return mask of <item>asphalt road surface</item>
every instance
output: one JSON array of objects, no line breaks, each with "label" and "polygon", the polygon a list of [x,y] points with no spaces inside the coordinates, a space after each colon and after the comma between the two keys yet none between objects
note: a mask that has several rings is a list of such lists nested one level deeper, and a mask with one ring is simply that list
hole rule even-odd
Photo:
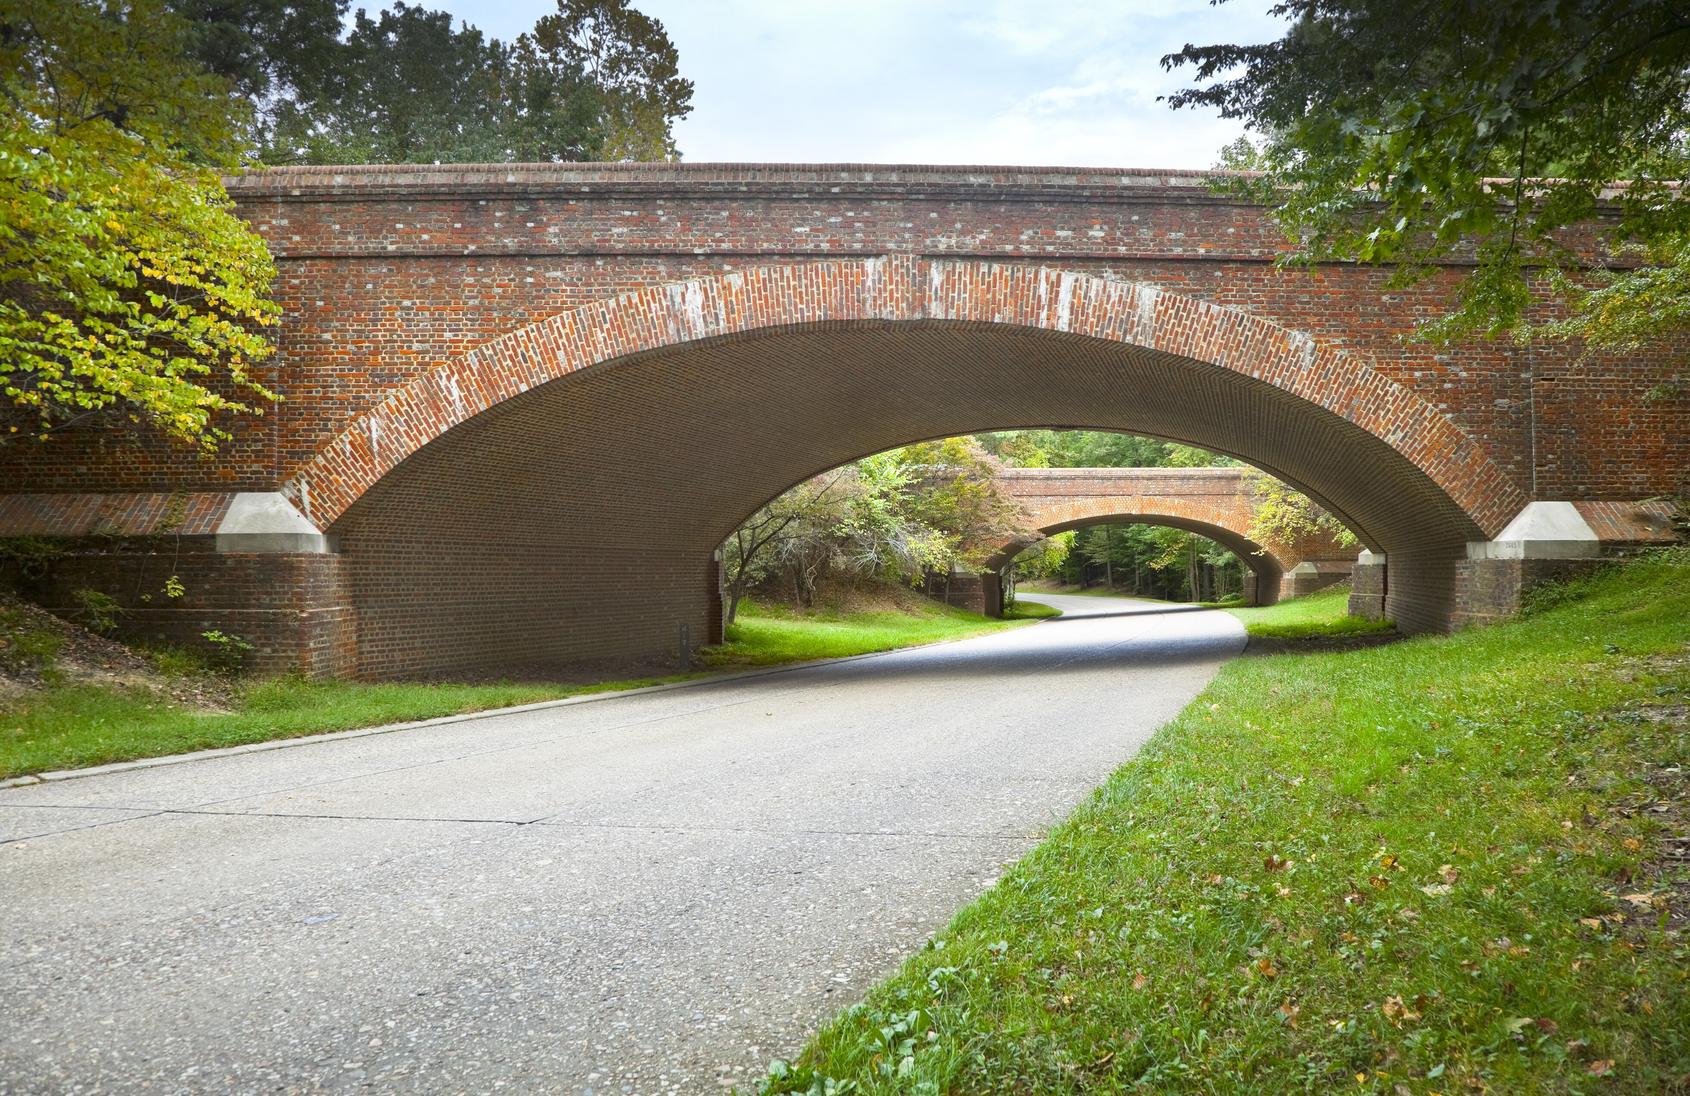
[{"label": "asphalt road surface", "polygon": [[754,1081],[942,927],[1192,697],[1245,641],[1231,615],[1120,599],[1043,596],[1066,616],[982,638],[728,680],[0,790],[0,1092],[718,1092]]}]

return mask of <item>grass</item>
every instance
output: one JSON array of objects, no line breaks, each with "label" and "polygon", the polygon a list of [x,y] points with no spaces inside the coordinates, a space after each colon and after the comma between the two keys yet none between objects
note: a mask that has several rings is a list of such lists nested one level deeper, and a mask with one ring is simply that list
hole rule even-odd
[{"label": "grass", "polygon": [[1064,824],[898,972],[820,1032],[792,1066],[777,1064],[768,1091],[817,1093],[1344,1092],[1389,1094],[1685,1092],[1690,1078],[1690,952],[1683,934],[1690,877],[1670,849],[1690,829],[1685,768],[1690,759],[1690,553],[1680,549],[1578,582],[1522,620],[1477,631],[1355,650],[1237,660]]},{"label": "grass", "polygon": [[742,603],[737,621],[728,628],[727,642],[701,655],[705,664],[720,668],[737,668],[849,656],[989,633],[1041,618],[1059,615],[1059,611],[1043,604],[1022,599],[1003,619],[990,618],[937,603],[921,604],[912,609],[844,614],[821,612],[803,614],[747,601]]},{"label": "grass", "polygon": [[1349,588],[1346,584],[1268,606],[1256,607],[1234,607],[1227,610],[1246,624],[1246,632],[1252,637],[1278,639],[1300,639],[1318,636],[1342,636],[1392,632],[1395,626],[1389,621],[1350,616],[1348,610]]},{"label": "grass", "polygon": [[236,710],[211,712],[185,707],[146,689],[74,685],[55,687],[0,714],[0,778],[335,731],[432,718],[680,679],[674,677],[612,682],[584,686],[530,685],[375,684],[351,682],[311,682],[290,678],[256,682],[242,690]]},{"label": "grass", "polygon": [[[248,683],[239,691],[234,711],[214,712],[186,707],[150,689],[61,684],[37,692],[0,709],[0,778],[452,715],[592,693],[634,688],[704,676],[697,673],[580,685],[534,684],[377,684],[341,681],[313,682],[287,678]],[[1025,601],[1011,620],[994,620],[939,605],[918,605],[915,610],[799,618],[772,608],[744,607],[726,645],[701,654],[700,662],[717,671],[863,653],[990,632],[1058,611]],[[165,677],[185,678],[204,671],[203,659],[166,649],[148,652],[154,664]],[[23,646],[3,653],[23,658]]]}]

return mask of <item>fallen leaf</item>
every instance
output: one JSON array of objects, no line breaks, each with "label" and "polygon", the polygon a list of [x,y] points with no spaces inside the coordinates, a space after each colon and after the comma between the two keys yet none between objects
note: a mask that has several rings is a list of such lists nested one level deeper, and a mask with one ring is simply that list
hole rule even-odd
[{"label": "fallen leaf", "polygon": [[1623,900],[1641,908],[1652,908],[1656,902],[1656,896],[1652,893],[1635,893],[1623,896]]},{"label": "fallen leaf", "polygon": [[1642,848],[1642,842],[1636,838],[1626,838],[1622,843],[1625,848],[1631,851],[1640,851]]},{"label": "fallen leaf", "polygon": [[1449,894],[1452,889],[1450,885],[1446,883],[1440,884],[1432,884],[1424,885],[1420,888],[1422,892],[1430,896],[1441,896]]},{"label": "fallen leaf", "polygon": [[1541,1017],[1534,1020],[1535,1026],[1546,1033],[1553,1034],[1559,1030],[1559,1025],[1554,1021],[1550,1019]]},{"label": "fallen leaf", "polygon": [[1613,1071],[1615,1064],[1614,1060],[1608,1059],[1603,1059],[1592,1062],[1588,1068],[1588,1074],[1595,1076],[1605,1076],[1610,1075]]},{"label": "fallen leaf", "polygon": [[1284,871],[1291,861],[1280,858],[1273,854],[1269,854],[1264,861],[1265,869],[1271,872]]},{"label": "fallen leaf", "polygon": [[1134,990],[1142,990],[1148,983],[1148,977],[1142,973],[1138,973],[1134,978],[1132,982],[1132,986]]},{"label": "fallen leaf", "polygon": [[1416,1020],[1420,1019],[1420,1014],[1414,1011],[1405,1004],[1399,995],[1387,996],[1380,1009],[1385,1017],[1395,1025],[1400,1027],[1403,1022]]},{"label": "fallen leaf", "polygon": [[1453,884],[1459,880],[1459,873],[1451,864],[1445,864],[1439,867],[1439,873],[1444,883]]},{"label": "fallen leaf", "polygon": [[1277,976],[1279,972],[1270,959],[1263,957],[1257,961],[1256,968],[1264,977],[1273,978]]}]

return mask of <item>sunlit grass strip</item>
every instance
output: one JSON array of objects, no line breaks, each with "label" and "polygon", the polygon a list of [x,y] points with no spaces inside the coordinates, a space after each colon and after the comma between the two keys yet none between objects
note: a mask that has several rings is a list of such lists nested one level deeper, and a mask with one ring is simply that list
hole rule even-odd
[{"label": "sunlit grass strip", "polygon": [[[538,683],[458,684],[380,684],[340,681],[310,682],[294,678],[254,682],[242,689],[234,712],[192,710],[148,689],[64,685],[0,706],[0,779],[19,775],[441,717],[583,695],[674,682],[704,676],[703,672],[575,685]],[[727,646],[703,653],[699,662],[717,671],[866,653],[1001,630],[1057,611],[1031,602],[1022,602],[1015,620],[994,620],[935,604],[910,611],[809,618],[760,613],[754,605],[742,615]]]},{"label": "sunlit grass strip", "polygon": [[1234,607],[1227,610],[1244,622],[1249,635],[1260,638],[1294,639],[1315,636],[1337,636],[1381,633],[1395,630],[1392,622],[1351,616],[1348,609],[1349,589],[1347,585],[1260,607]]},{"label": "sunlit grass strip", "polygon": [[766,665],[856,655],[991,633],[1041,618],[1059,615],[1059,611],[1039,602],[1022,599],[1006,619],[994,619],[935,603],[910,611],[863,612],[845,615],[807,614],[773,611],[754,605],[742,609],[737,622],[728,629],[728,641],[705,655],[709,665],[726,667]]},{"label": "sunlit grass strip", "polygon": [[1664,860],[1664,839],[1686,827],[1684,768],[1690,757],[1684,705],[1690,682],[1690,555],[1679,551],[1583,583],[1581,598],[1511,625],[1354,651],[1238,660],[1066,823],[893,977],[819,1033],[794,1068],[777,1068],[776,1092],[1566,1093],[1677,1091],[1690,1065],[1690,956],[1667,911],[1690,884],[1681,862]]}]

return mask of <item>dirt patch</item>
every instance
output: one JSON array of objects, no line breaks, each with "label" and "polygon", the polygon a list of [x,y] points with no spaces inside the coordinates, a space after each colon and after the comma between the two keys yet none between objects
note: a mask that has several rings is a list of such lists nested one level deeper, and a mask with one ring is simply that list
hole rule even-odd
[{"label": "dirt patch", "polygon": [[142,688],[159,692],[182,704],[214,711],[230,710],[238,686],[227,679],[210,674],[168,675],[160,673],[154,663],[142,653],[56,616],[34,604],[7,593],[0,593],[0,703],[16,702],[53,685],[83,684],[117,688]]}]

